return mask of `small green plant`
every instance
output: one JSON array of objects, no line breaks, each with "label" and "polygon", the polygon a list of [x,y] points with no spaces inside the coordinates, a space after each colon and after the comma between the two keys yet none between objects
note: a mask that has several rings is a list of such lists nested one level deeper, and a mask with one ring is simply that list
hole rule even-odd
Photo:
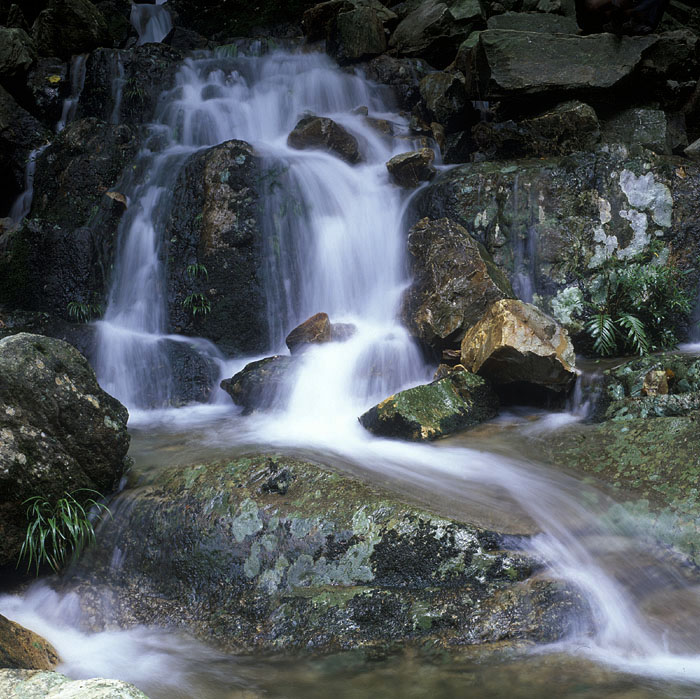
[{"label": "small green plant", "polygon": [[203,278],[208,279],[208,271],[205,265],[198,263],[189,264],[186,268],[186,272],[187,276],[191,279],[195,279],[199,277]]},{"label": "small green plant", "polygon": [[670,348],[679,343],[674,331],[674,324],[679,316],[688,316],[692,309],[691,297],[683,289],[682,278],[684,273],[674,266],[661,263],[668,254],[661,243],[645,254],[643,253],[628,261],[620,260],[616,257],[610,257],[604,264],[593,288],[590,301],[585,304],[591,313],[584,329],[592,339],[595,352],[604,356],[627,352],[642,355],[658,350]]},{"label": "small green plant", "polygon": [[70,317],[77,322],[88,322],[93,318],[101,316],[103,312],[102,305],[94,299],[91,301],[85,302],[74,300],[67,303],[67,310]]},{"label": "small green plant", "polygon": [[182,305],[183,307],[191,312],[194,317],[198,314],[207,315],[211,309],[211,305],[209,300],[204,293],[191,293],[183,300]]},{"label": "small green plant", "polygon": [[147,97],[147,91],[141,82],[140,82],[138,77],[132,76],[125,82],[123,90],[126,97],[131,101],[144,103]]},{"label": "small green plant", "polygon": [[[94,499],[101,497],[100,493],[90,489],[80,489],[70,493],[65,492],[63,497],[53,503],[43,496],[33,496],[22,503],[27,505],[28,528],[19,555],[18,566],[24,558],[27,562],[27,573],[34,567],[37,575],[42,564],[48,564],[54,571],[58,571],[67,561],[77,558],[86,545],[94,542],[95,536],[93,524],[89,516],[90,509],[95,508],[98,516],[111,514],[107,506]],[[96,497],[81,498],[83,504],[75,497],[80,493],[89,493]]]}]

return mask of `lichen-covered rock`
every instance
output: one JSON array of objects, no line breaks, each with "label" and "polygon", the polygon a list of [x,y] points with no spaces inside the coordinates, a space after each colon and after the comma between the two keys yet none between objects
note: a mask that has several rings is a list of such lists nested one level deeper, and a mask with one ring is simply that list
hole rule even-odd
[{"label": "lichen-covered rock", "polygon": [[606,121],[602,133],[602,141],[610,143],[639,144],[659,154],[668,155],[687,146],[687,137],[683,126],[669,117],[665,112],[659,109],[633,107],[619,112]]},{"label": "lichen-covered rock", "polygon": [[458,367],[446,376],[431,383],[404,390],[389,397],[359,417],[359,421],[369,431],[380,436],[416,441],[432,440],[475,425],[492,418],[497,414],[499,405],[498,398],[487,380]]},{"label": "lichen-covered rock", "polygon": [[87,52],[107,44],[110,38],[106,22],[97,8],[88,0],[50,0],[45,8],[40,13],[32,26],[32,35],[40,54],[44,56],[56,56],[69,60],[72,55]]},{"label": "lichen-covered rock", "polygon": [[[128,415],[126,408],[99,387],[94,372],[84,357],[68,343],[41,336],[22,333],[0,339],[0,506],[0,566],[16,562],[27,524],[23,502],[29,497],[40,495],[52,501],[81,488],[89,488],[105,494],[115,489],[123,473],[129,442],[126,426]],[[77,493],[76,498],[86,498],[90,495]]]},{"label": "lichen-covered rock", "polygon": [[60,660],[52,645],[37,634],[0,615],[0,668],[7,668],[37,670],[52,670]]},{"label": "lichen-covered rock", "polygon": [[396,183],[405,188],[414,188],[423,182],[428,181],[434,177],[436,170],[432,165],[435,155],[432,149],[427,148],[423,148],[417,151],[413,151],[397,155],[390,159],[386,164],[389,172]]},{"label": "lichen-covered rock", "polygon": [[309,345],[330,342],[332,339],[332,326],[329,318],[326,313],[320,312],[309,318],[291,331],[286,337],[285,342],[291,353],[293,354],[307,348]]},{"label": "lichen-covered rock", "polygon": [[409,328],[425,343],[438,351],[448,346],[458,346],[467,330],[479,321],[493,302],[500,299],[513,297],[513,291],[506,277],[495,265],[485,248],[471,237],[463,227],[446,218],[434,221],[424,218],[409,231],[408,244],[414,281],[404,297],[403,315]]},{"label": "lichen-covered rock", "polygon": [[383,23],[376,11],[370,7],[359,6],[349,11],[339,13],[331,25],[327,43],[327,51],[341,64],[360,60],[381,54],[386,50],[386,37]]},{"label": "lichen-covered rock", "polygon": [[294,358],[282,355],[277,355],[249,363],[239,372],[230,379],[226,379],[221,382],[221,388],[230,395],[234,403],[243,407],[243,414],[283,407],[289,392],[289,385],[295,364]]},{"label": "lichen-covered rock", "polygon": [[[175,185],[170,218],[165,237],[168,242],[168,256],[172,261],[168,267],[169,323],[177,332],[206,337],[231,354],[261,353],[268,345],[268,333],[265,298],[262,286],[262,232],[259,221],[259,193],[257,184],[264,176],[260,160],[248,143],[232,140],[194,154],[181,171]],[[209,304],[209,312],[193,314],[185,301],[193,294],[200,294]]]},{"label": "lichen-covered rock", "polygon": [[350,134],[342,127],[332,120],[326,117],[309,116],[300,120],[289,135],[288,140],[288,145],[296,149],[320,149],[334,154],[346,162],[352,164],[357,163],[360,159],[359,145],[356,138]]},{"label": "lichen-covered rock", "polygon": [[[91,583],[81,588],[81,598],[99,614],[100,604],[110,604],[110,618],[126,623],[174,623],[229,651],[327,652],[355,648],[386,648],[388,644],[430,642],[438,647],[520,638],[559,638],[573,619],[588,619],[585,604],[575,592],[543,579],[540,590],[558,590],[559,599],[540,594],[540,606],[521,604],[522,615],[499,614],[501,591],[512,590],[515,597],[533,599],[529,583],[522,583],[538,564],[522,554],[508,551],[503,536],[422,512],[354,479],[296,459],[269,454],[249,456],[226,462],[180,466],[162,471],[154,480],[112,504],[124,515],[104,523],[100,534],[106,546],[89,550],[83,562],[91,571]],[[109,553],[116,545],[123,554],[121,566],[110,569]],[[549,623],[546,632],[537,619],[554,617],[556,608],[562,609],[562,623]],[[475,619],[492,618],[482,640]]]},{"label": "lichen-covered rock", "polygon": [[567,332],[553,320],[534,306],[515,300],[505,299],[492,304],[482,319],[465,334],[461,347],[461,363],[469,370],[487,377],[495,384],[528,384],[558,392],[568,392],[575,380],[575,354]]},{"label": "lichen-covered rock", "polygon": [[0,693],[8,698],[37,699],[149,699],[146,695],[132,685],[122,681],[98,678],[74,680],[56,672],[0,669]]}]

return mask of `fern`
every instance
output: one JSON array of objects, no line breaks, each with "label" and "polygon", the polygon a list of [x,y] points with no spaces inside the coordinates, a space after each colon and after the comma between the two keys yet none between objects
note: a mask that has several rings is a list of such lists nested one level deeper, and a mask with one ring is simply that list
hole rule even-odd
[{"label": "fern", "polygon": [[649,353],[650,345],[644,325],[640,319],[635,316],[628,313],[623,313],[616,321],[617,325],[621,326],[623,333],[626,329],[626,343],[633,348],[637,354],[642,355]]},{"label": "fern", "polygon": [[590,319],[586,325],[586,329],[589,334],[594,340],[594,350],[599,354],[605,356],[613,354],[617,348],[616,336],[614,323],[610,315],[603,313],[598,313]]}]

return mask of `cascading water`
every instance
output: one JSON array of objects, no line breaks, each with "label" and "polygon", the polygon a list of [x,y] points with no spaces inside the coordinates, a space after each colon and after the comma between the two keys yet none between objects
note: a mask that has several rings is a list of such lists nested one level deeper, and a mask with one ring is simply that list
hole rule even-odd
[{"label": "cascading water", "polygon": [[172,29],[172,19],[168,10],[164,6],[167,0],[156,0],[156,2],[147,4],[133,3],[131,7],[130,20],[138,35],[138,45],[149,43],[159,43],[165,38]]}]

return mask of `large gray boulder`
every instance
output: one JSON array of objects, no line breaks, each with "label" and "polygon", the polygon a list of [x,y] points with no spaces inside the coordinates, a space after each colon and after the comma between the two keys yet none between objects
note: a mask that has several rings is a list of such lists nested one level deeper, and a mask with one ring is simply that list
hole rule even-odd
[{"label": "large gray boulder", "polygon": [[[0,339],[0,565],[15,564],[27,527],[24,500],[37,494],[53,502],[64,495],[85,487],[106,494],[115,490],[125,469],[129,438],[126,428],[128,413],[126,408],[99,387],[94,372],[84,357],[68,343],[41,336],[22,333]],[[75,498],[84,499],[90,495],[77,493]]]},{"label": "large gray boulder", "polygon": [[0,669],[0,693],[8,698],[37,699],[149,699],[145,694],[132,685],[122,681],[98,678],[72,680],[60,673],[30,670],[18,670]]}]

